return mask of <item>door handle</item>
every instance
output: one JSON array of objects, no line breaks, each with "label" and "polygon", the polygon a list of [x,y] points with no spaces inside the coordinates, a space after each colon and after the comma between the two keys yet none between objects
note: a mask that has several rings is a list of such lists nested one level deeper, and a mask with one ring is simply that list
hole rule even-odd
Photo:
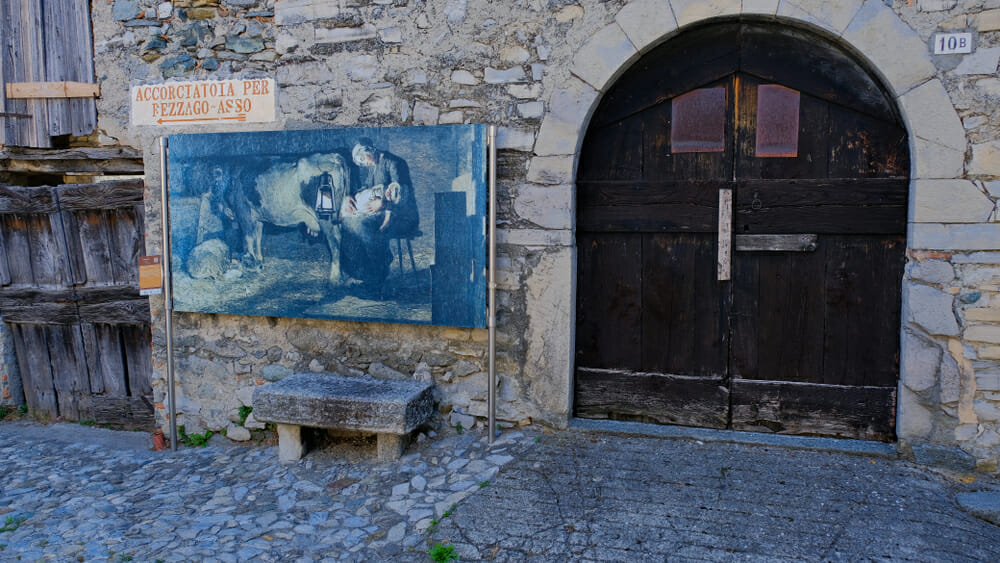
[{"label": "door handle", "polygon": [[717,262],[718,280],[721,281],[731,280],[732,233],[732,189],[719,189],[718,222],[718,253]]}]

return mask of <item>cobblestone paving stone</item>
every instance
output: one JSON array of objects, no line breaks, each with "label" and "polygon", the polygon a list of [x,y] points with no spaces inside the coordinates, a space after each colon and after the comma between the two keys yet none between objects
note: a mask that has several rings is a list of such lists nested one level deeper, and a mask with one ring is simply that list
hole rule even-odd
[{"label": "cobblestone paving stone", "polygon": [[97,438],[131,435],[69,425],[48,426],[0,423],[0,521],[10,523],[0,537],[0,561],[384,561],[425,562],[431,544],[453,545],[461,560],[532,561],[858,561],[863,560],[1000,561],[1000,528],[975,518],[956,507],[956,493],[1000,488],[993,477],[939,473],[899,460],[784,448],[613,435],[575,430],[547,434],[530,428],[507,432],[490,448],[480,433],[447,431],[413,445],[398,463],[376,463],[373,443],[339,445],[311,452],[300,464],[280,465],[274,446],[230,446],[221,437],[208,447],[159,452],[102,442]]},{"label": "cobblestone paving stone", "polygon": [[[322,449],[311,453],[299,464],[279,464],[275,447],[181,447],[177,452],[124,449],[77,441],[48,440],[36,427],[25,435],[23,424],[0,423],[0,522],[11,522],[16,529],[0,533],[0,561],[261,561],[349,561],[427,560],[427,528],[457,503],[492,480],[501,466],[534,442],[522,432],[509,431],[490,448],[484,435],[469,430],[460,435],[451,431],[413,445],[399,462],[379,463],[374,460],[374,445],[346,446],[350,461]],[[84,440],[95,429],[69,427]]]},{"label": "cobblestone paving stone", "polygon": [[683,561],[690,560],[839,561],[902,560],[925,561],[1000,561],[1000,528],[959,510],[954,499],[958,492],[999,487],[995,478],[985,475],[965,476],[939,473],[903,461],[835,453],[721,443],[664,440],[569,431],[540,437],[540,442],[503,470],[488,488],[464,501],[431,535],[431,541],[454,545],[462,561]]}]

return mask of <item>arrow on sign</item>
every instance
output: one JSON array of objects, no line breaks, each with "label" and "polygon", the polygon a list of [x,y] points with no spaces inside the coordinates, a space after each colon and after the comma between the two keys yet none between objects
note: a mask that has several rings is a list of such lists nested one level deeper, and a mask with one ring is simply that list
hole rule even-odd
[{"label": "arrow on sign", "polygon": [[161,118],[157,120],[159,124],[167,123],[188,122],[213,121],[226,120],[231,120],[246,121],[246,114],[241,114],[240,116],[228,117],[191,118],[169,119],[165,119]]}]

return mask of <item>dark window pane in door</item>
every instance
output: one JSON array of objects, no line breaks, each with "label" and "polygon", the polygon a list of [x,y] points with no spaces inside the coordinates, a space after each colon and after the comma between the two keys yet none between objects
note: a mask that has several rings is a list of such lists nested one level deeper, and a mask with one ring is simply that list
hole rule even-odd
[{"label": "dark window pane in door", "polygon": [[725,126],[726,92],[724,87],[697,89],[672,99],[671,142],[671,153],[710,152],[723,152],[725,147]]},{"label": "dark window pane in door", "polygon": [[755,153],[757,157],[796,157],[798,152],[800,92],[778,85],[760,85],[758,88],[756,146]]}]

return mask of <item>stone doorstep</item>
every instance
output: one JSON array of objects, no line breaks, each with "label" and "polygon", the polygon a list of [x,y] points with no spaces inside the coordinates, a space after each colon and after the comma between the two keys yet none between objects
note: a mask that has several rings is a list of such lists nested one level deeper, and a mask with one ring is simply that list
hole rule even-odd
[{"label": "stone doorstep", "polygon": [[309,427],[375,433],[377,437],[378,460],[385,461],[398,459],[404,450],[411,432],[428,421],[433,413],[433,384],[414,381],[348,377],[327,373],[300,373],[254,389],[252,404],[256,421],[276,423],[279,437],[279,456],[282,462],[298,461],[305,454],[300,427]]}]

